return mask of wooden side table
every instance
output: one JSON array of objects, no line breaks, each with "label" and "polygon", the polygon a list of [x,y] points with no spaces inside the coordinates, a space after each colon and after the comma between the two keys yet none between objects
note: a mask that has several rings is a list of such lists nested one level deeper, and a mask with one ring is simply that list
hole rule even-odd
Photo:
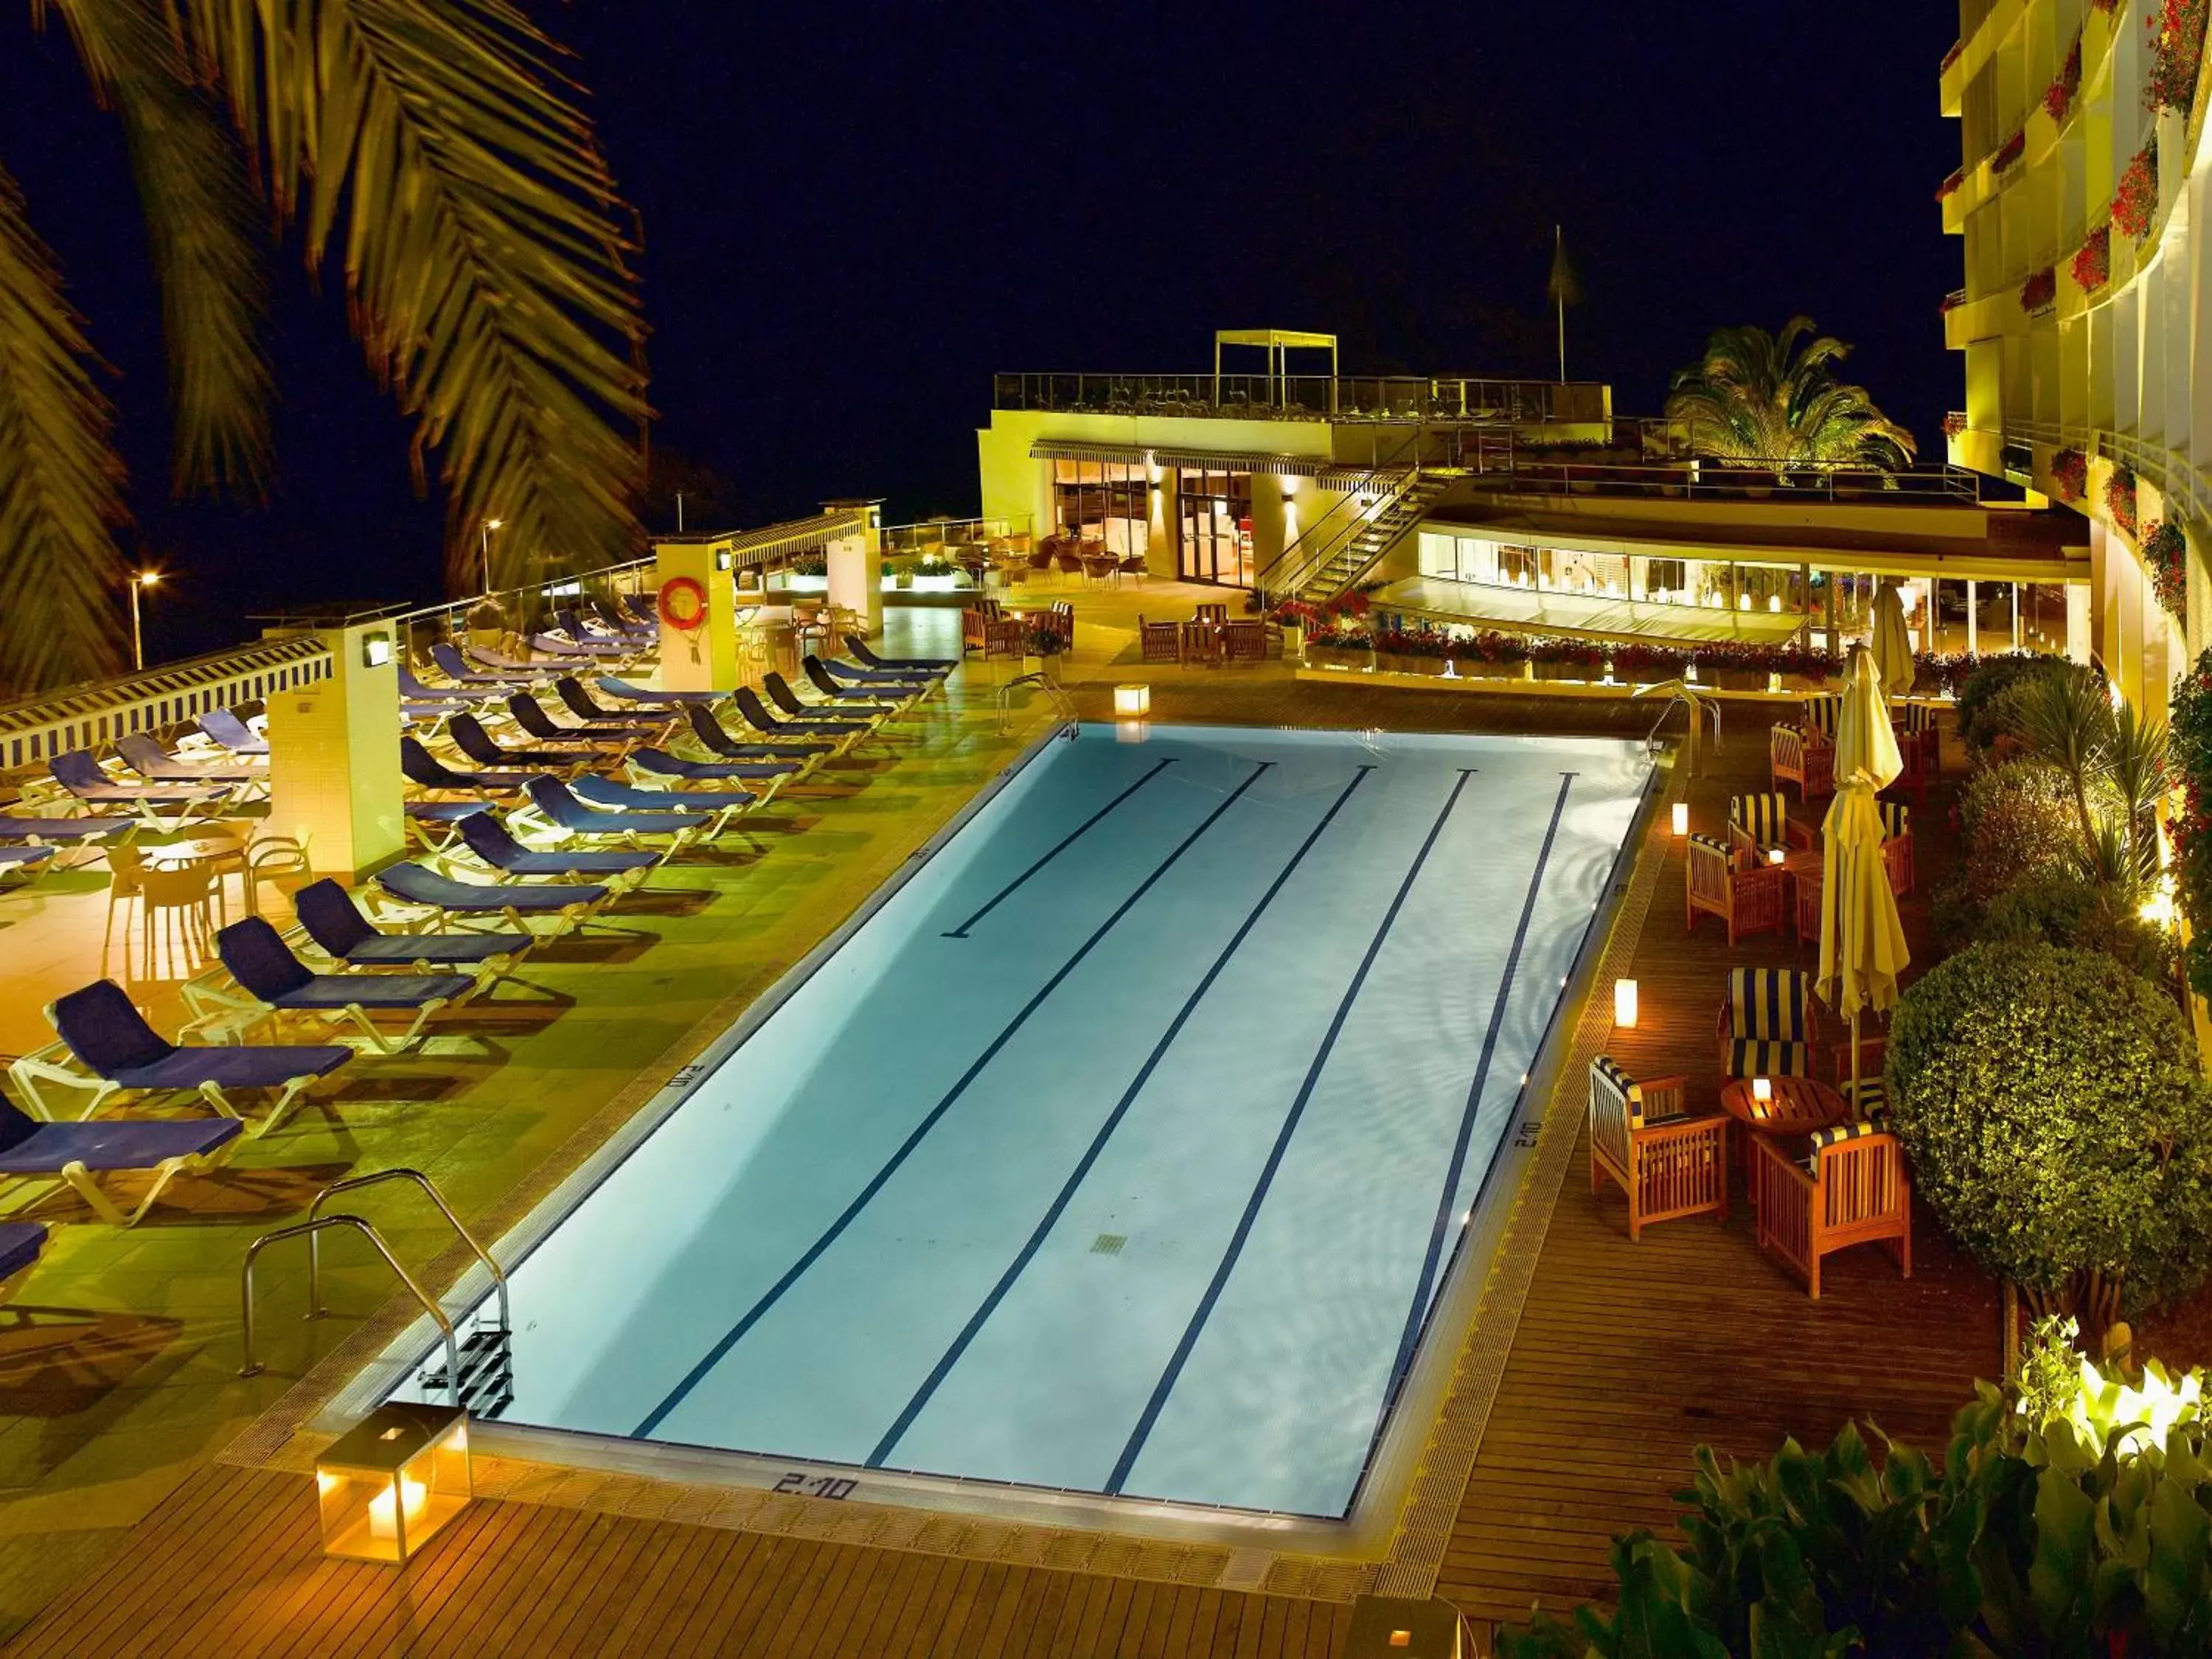
[{"label": "wooden side table", "polygon": [[[1770,1079],[1771,1098],[1765,1102],[1755,1100],[1751,1079],[1735,1079],[1723,1086],[1719,1103],[1732,1122],[1732,1158],[1741,1156],[1741,1166],[1747,1172],[1752,1169],[1750,1143],[1754,1134],[1779,1137],[1802,1135],[1840,1123],[1849,1116],[1849,1107],[1840,1094],[1830,1085],[1808,1078],[1778,1077]],[[1757,1186],[1753,1182],[1748,1194],[1755,1204]]]}]

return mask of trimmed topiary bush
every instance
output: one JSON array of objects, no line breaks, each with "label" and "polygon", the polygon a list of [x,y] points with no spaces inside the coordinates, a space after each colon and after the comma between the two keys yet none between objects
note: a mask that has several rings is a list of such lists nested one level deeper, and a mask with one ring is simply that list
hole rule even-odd
[{"label": "trimmed topiary bush", "polygon": [[2036,945],[1979,945],[1939,964],[1905,992],[1893,1018],[1886,1072],[1897,1128],[1912,1158],[1916,1183],[1947,1229],[1991,1272],[2015,1281],[2047,1311],[2085,1292],[2094,1301],[2117,1285],[2131,1304],[2165,1303],[2203,1280],[2212,1261],[2212,1098],[2199,1074],[2191,1036],[2173,1001],[2102,953]]},{"label": "trimmed topiary bush", "polygon": [[1984,906],[1999,894],[2033,877],[2078,868],[2082,851],[2076,808],[2064,775],[2053,766],[2022,759],[1986,769],[1975,775],[1960,795],[1960,818],[1965,841],[1965,897],[1974,906]]},{"label": "trimmed topiary bush", "polygon": [[2169,934],[2136,914],[2113,889],[2096,885],[2071,872],[2054,871],[2030,877],[1988,901],[1976,931],[1978,942],[1994,945],[2041,945],[2101,952],[2132,971],[2162,984],[2172,975],[2174,955]]},{"label": "trimmed topiary bush", "polygon": [[1984,753],[2008,728],[2002,720],[2002,696],[2023,679],[2066,667],[2065,659],[2045,653],[2015,653],[1982,657],[1958,688],[1957,721],[1963,742],[1972,752]]}]

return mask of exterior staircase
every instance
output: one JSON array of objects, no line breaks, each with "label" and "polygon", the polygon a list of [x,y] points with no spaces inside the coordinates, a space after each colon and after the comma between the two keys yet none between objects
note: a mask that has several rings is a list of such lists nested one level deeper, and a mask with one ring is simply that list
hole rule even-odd
[{"label": "exterior staircase", "polygon": [[1291,574],[1297,586],[1289,596],[1308,603],[1326,604],[1351,589],[1424,518],[1435,500],[1454,482],[1455,474],[1414,468],[1392,480],[1390,489],[1367,509],[1352,514]]}]

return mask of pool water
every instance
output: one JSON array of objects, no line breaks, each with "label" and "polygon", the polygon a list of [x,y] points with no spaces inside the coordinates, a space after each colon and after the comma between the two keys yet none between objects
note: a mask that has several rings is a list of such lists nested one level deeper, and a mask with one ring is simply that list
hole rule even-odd
[{"label": "pool water", "polygon": [[1637,744],[1601,741],[1153,727],[1139,743],[1099,726],[1042,749],[718,1064],[511,1269],[513,1395],[500,1420],[835,1464],[1312,1516],[1346,1514],[1462,1237],[1502,1146],[1533,1109],[1523,1087],[1637,811],[1648,772]]}]

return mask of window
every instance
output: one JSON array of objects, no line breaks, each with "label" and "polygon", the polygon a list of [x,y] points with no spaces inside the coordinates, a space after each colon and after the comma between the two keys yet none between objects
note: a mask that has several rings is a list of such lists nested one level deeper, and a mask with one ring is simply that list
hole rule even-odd
[{"label": "window", "polygon": [[1053,462],[1054,526],[1057,534],[1100,544],[1116,556],[1145,554],[1149,545],[1150,489],[1148,469],[1141,463],[1063,460]]}]

